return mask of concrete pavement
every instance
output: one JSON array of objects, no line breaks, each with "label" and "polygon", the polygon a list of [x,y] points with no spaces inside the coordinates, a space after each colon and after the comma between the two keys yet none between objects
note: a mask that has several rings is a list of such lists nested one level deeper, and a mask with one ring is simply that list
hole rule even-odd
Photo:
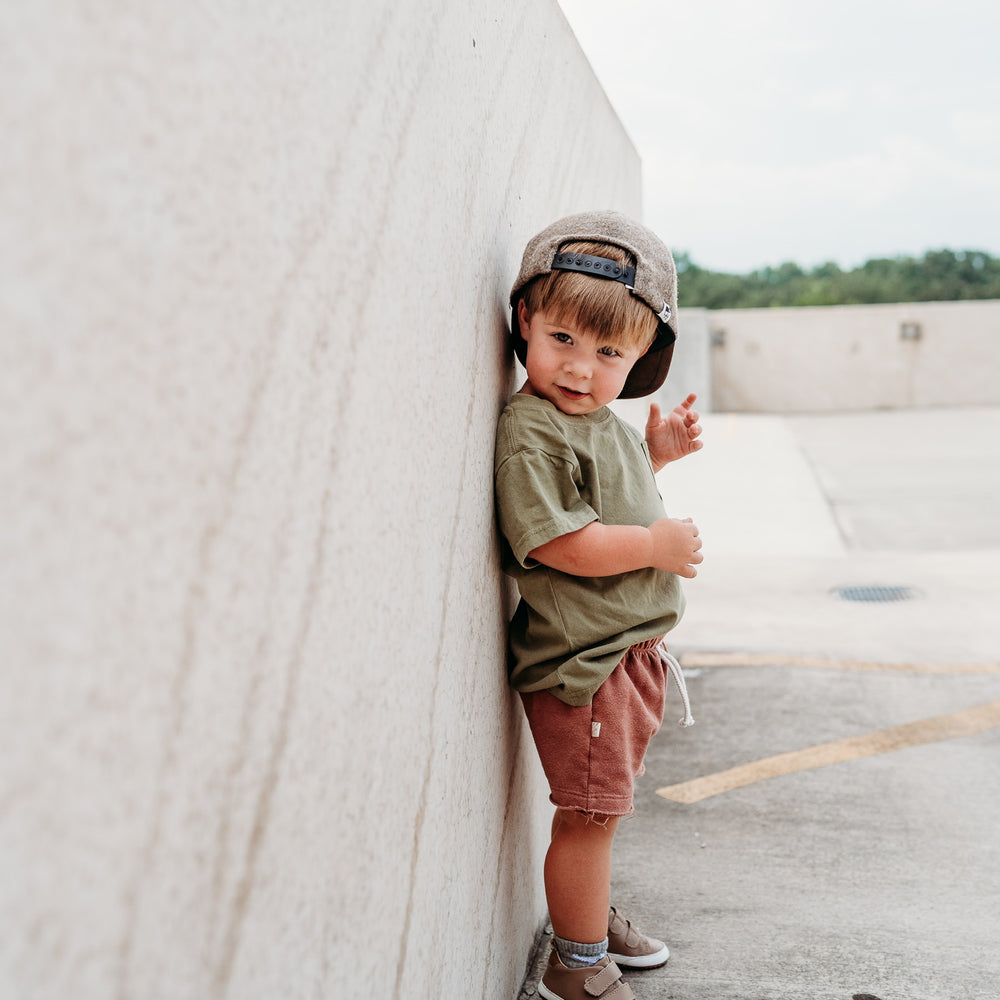
[{"label": "concrete pavement", "polygon": [[[673,957],[663,969],[626,975],[639,1000],[845,1000],[864,994],[887,1000],[996,1000],[1000,995],[1000,768],[1000,571],[1000,409],[980,408],[793,417],[707,415],[704,451],[660,473],[668,512],[693,516],[704,535],[706,560],[697,579],[685,585],[690,608],[670,643],[685,665],[697,726],[679,729],[680,702],[674,691],[637,788],[635,817],[623,823],[616,839],[613,900],[638,926],[669,941]],[[841,588],[898,587],[907,600],[845,601]],[[645,416],[643,403],[619,403],[619,413],[641,426]]]}]

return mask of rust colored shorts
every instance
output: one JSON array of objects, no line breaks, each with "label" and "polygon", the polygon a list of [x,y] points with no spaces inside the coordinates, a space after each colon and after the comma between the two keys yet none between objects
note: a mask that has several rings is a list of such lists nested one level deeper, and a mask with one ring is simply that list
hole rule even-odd
[{"label": "rust colored shorts", "polygon": [[558,807],[602,815],[621,816],[632,814],[634,779],[644,772],[644,756],[650,740],[662,723],[668,678],[667,668],[658,650],[659,638],[631,646],[612,673],[596,692],[590,705],[571,707],[547,691],[523,693],[521,697],[531,732],[551,791],[550,800]]}]

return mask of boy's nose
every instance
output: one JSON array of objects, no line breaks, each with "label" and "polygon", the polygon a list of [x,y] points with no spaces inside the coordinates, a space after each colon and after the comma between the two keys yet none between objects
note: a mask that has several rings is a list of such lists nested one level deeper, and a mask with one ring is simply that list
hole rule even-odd
[{"label": "boy's nose", "polygon": [[591,367],[585,358],[579,356],[575,356],[567,360],[565,367],[568,374],[574,375],[578,377],[590,377],[591,373]]}]

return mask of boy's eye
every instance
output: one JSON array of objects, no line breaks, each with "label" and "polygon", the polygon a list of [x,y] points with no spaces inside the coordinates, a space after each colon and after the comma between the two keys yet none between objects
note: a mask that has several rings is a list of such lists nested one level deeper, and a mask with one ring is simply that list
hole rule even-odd
[{"label": "boy's eye", "polygon": [[604,347],[600,348],[599,353],[609,357],[619,357],[620,353],[615,349],[611,346],[605,345]]},{"label": "boy's eye", "polygon": [[553,335],[556,340],[561,343],[572,343],[571,338],[568,334],[561,332],[557,332],[553,334]]}]

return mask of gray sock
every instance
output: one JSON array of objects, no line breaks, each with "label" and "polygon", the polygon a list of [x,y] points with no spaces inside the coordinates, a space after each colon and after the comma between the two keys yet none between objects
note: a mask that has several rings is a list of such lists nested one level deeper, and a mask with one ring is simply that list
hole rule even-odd
[{"label": "gray sock", "polygon": [[583,968],[592,966],[607,954],[608,939],[595,943],[583,943],[570,941],[554,935],[553,940],[558,955],[565,968]]}]

